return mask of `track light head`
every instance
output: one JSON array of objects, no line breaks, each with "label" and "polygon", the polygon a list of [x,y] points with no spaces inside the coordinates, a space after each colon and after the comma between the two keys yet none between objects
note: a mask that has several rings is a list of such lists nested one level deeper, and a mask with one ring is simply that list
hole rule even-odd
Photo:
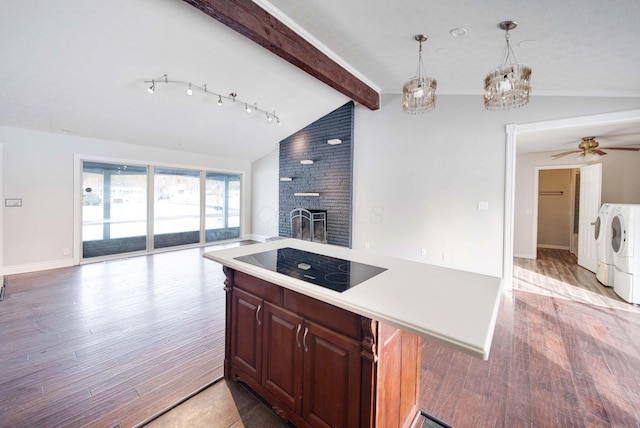
[{"label": "track light head", "polygon": [[155,91],[155,82],[156,81],[152,80],[152,84],[151,85],[148,89],[149,94],[150,93],[154,93]]},{"label": "track light head", "polygon": [[186,92],[189,96],[193,95],[193,92],[191,83],[189,83],[189,86]]},{"label": "track light head", "polygon": [[252,110],[245,102],[245,110],[249,115],[252,111]]},{"label": "track light head", "polygon": [[221,105],[223,104],[221,95],[220,94],[217,102],[218,107],[219,106],[223,106]]},{"label": "track light head", "polygon": [[266,113],[266,115],[268,122],[271,122],[273,119],[273,117],[268,114],[270,113]]}]

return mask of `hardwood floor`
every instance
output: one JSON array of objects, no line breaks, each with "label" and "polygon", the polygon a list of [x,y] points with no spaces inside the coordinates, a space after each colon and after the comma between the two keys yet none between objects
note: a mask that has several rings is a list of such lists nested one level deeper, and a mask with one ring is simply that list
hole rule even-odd
[{"label": "hardwood floor", "polygon": [[611,287],[606,287],[597,281],[594,274],[586,269],[578,266],[576,256],[565,250],[549,249],[538,249],[538,255],[536,260],[518,258],[514,259],[514,269],[513,288],[522,291],[526,291],[553,297],[562,298],[598,306],[612,308],[640,313],[640,307],[632,305],[620,298]]},{"label": "hardwood floor", "polygon": [[[138,425],[203,388],[222,374],[224,307],[223,276],[219,264],[201,258],[202,248],[56,270],[10,276],[4,301],[0,303],[0,427],[49,427],[66,426],[129,427]],[[516,260],[516,283],[523,281],[531,289],[504,294],[488,362],[479,360],[432,341],[425,341],[422,353],[421,407],[427,412],[456,427],[581,426],[614,427],[640,427],[640,312],[633,305],[600,301],[591,293],[612,291],[600,286],[568,258],[543,251],[537,261]],[[201,403],[181,417],[179,411],[186,403],[153,422],[158,426],[187,426],[198,410],[211,413],[212,399],[190,401]],[[231,412],[237,416],[241,400],[232,405],[216,407],[226,415],[216,414],[212,420],[221,421]],[[260,426],[237,418],[231,423],[212,426]],[[553,292],[558,285],[560,298],[541,294]],[[593,303],[579,302],[587,296]]]},{"label": "hardwood floor", "polygon": [[[640,427],[640,315],[635,307],[628,304],[620,309],[615,305],[605,305],[595,296],[601,292],[607,299],[612,297],[605,288],[596,289],[592,275],[566,257],[555,258],[555,252],[544,250],[537,261],[516,260],[516,265],[529,272],[518,274],[526,278],[528,290],[505,293],[501,305],[489,360],[481,361],[431,341],[425,341],[422,357],[423,365],[421,405],[429,413],[456,427]],[[558,292],[561,298],[535,293],[535,286],[547,293],[560,283],[565,284]],[[586,296],[591,298],[599,304],[581,303]]]},{"label": "hardwood floor", "polygon": [[208,385],[222,375],[224,336],[224,276],[220,265],[200,257],[206,249],[193,249],[13,276],[9,277],[4,301],[0,305],[0,427],[70,426],[129,427],[142,422]]}]

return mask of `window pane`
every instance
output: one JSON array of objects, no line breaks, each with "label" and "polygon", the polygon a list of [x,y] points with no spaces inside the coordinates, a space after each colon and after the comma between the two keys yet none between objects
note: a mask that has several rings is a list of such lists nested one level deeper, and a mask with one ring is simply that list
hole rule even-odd
[{"label": "window pane", "polygon": [[147,211],[146,206],[147,191],[146,186],[147,178],[147,168],[139,166],[99,163],[95,162],[83,162],[83,191],[82,224],[83,258],[88,258],[129,252],[146,250]]},{"label": "window pane", "polygon": [[200,242],[200,171],[158,168],[154,171],[154,248],[162,248],[180,245],[191,244]]},{"label": "window pane", "polygon": [[240,235],[240,176],[235,174],[206,173],[206,201],[205,216],[206,242],[210,242],[238,238]]}]

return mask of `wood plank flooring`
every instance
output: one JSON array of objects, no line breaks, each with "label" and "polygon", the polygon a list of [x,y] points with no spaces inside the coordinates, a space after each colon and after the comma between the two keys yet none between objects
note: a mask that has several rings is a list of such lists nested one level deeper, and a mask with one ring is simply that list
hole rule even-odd
[{"label": "wood plank flooring", "polygon": [[[222,374],[224,307],[221,266],[201,258],[201,248],[9,277],[5,300],[0,303],[0,427],[129,427],[139,425],[212,382]],[[640,312],[630,304],[618,305],[589,295],[598,291],[615,301],[593,278],[574,264],[569,256],[543,251],[538,261],[516,260],[516,282],[525,281],[528,288],[538,284],[540,290],[516,291],[503,296],[489,361],[478,360],[431,341],[425,341],[422,358],[421,406],[429,413],[456,427],[564,427],[583,426],[640,428]],[[542,295],[563,284],[584,290],[593,303],[582,303],[585,292],[569,288],[559,292],[560,297]],[[189,421],[178,414],[180,406],[172,411],[171,424],[155,426],[188,426]],[[239,410],[231,406],[218,406],[220,420]],[[201,400],[200,411],[211,413],[212,400]],[[247,418],[233,426],[252,426]]]},{"label": "wood plank flooring", "polygon": [[[421,405],[424,410],[456,427],[640,427],[640,314],[633,305],[621,306],[606,288],[598,289],[593,274],[576,265],[567,254],[558,254],[553,250],[544,250],[537,261],[517,260],[515,264],[528,272],[516,272],[518,283],[525,276],[529,292],[516,291],[504,294],[488,362],[476,359],[431,341],[425,341],[422,357]],[[560,297],[548,297],[550,291],[557,292]],[[597,304],[583,303],[584,299],[593,299]],[[544,294],[536,293],[537,286]]]},{"label": "wood plank flooring", "polygon": [[129,427],[140,423],[206,386],[222,375],[224,336],[224,276],[220,265],[200,257],[207,248],[185,250],[67,268],[10,276],[4,301],[0,303],[0,427],[47,427],[68,426]]}]

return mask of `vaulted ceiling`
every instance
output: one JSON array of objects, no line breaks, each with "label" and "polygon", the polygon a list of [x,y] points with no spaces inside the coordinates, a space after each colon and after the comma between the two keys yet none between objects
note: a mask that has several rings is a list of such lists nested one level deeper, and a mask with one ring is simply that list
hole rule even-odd
[{"label": "vaulted ceiling", "polygon": [[[279,141],[348,101],[350,97],[296,67],[189,4],[179,0],[112,0],[92,3],[84,0],[8,0],[0,3],[0,51],[3,61],[0,74],[0,124],[238,158],[255,159],[275,148]],[[599,0],[544,1],[508,0],[452,0],[444,3],[433,0],[326,0],[322,1],[258,0],[254,1],[364,83],[380,93],[401,93],[402,83],[414,74],[417,62],[417,44],[412,37],[421,32],[429,37],[423,48],[427,72],[438,80],[438,94],[471,94],[481,96],[483,76],[498,64],[504,44],[504,34],[496,25],[510,18],[520,24],[510,35],[518,60],[533,67],[533,96],[557,95],[596,96],[640,96],[640,38],[636,28],[640,18],[640,2],[629,0],[612,3]],[[216,104],[217,98],[200,92],[188,97],[183,86],[159,83],[154,94],[148,94],[146,80],[162,78],[165,73],[172,79],[193,83],[219,94],[237,93],[237,99],[278,115],[283,123],[267,122],[265,114],[245,114],[243,102]],[[456,27],[467,30],[464,36],[454,36],[449,32]]]}]

